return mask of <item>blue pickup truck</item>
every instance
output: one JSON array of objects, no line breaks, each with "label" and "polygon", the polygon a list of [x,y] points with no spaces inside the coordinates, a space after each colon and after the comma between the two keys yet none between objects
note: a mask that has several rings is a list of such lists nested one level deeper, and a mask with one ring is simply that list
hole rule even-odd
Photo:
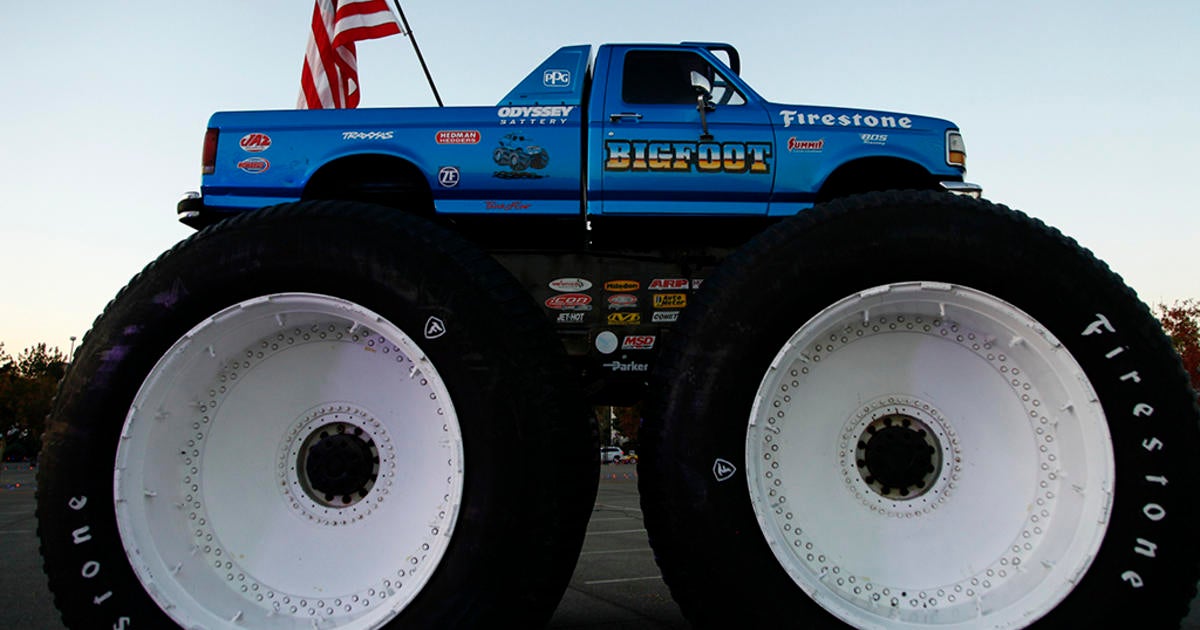
[{"label": "blue pickup truck", "polygon": [[179,218],[199,231],[146,267],[106,308],[74,356],[46,425],[38,494],[39,533],[50,586],[68,627],[439,628],[538,627],[547,623],[569,584],[597,497],[599,431],[621,431],[636,445],[641,513],[663,578],[686,618],[701,627],[1017,628],[1170,627],[1185,615],[1197,581],[1200,412],[1170,343],[1149,311],[1112,271],[1069,237],[1022,213],[980,199],[980,187],[964,182],[965,148],[958,128],[946,120],[886,111],[774,104],[742,82],[738,52],[728,44],[566,46],[551,55],[494,107],[217,113],[204,140],[202,188],[178,204]]}]

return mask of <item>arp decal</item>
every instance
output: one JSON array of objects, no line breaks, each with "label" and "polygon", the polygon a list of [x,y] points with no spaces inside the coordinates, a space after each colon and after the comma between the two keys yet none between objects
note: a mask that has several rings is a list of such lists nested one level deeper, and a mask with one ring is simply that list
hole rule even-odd
[{"label": "arp decal", "polygon": [[561,324],[581,324],[585,323],[586,312],[560,312],[557,317],[556,323]]},{"label": "arp decal", "polygon": [[394,138],[395,131],[371,131],[367,132],[361,131],[344,131],[342,135],[343,140],[390,140]]},{"label": "arp decal", "polygon": [[652,335],[626,335],[621,344],[621,350],[652,350],[656,341],[656,336]]},{"label": "arp decal", "polygon": [[589,289],[593,286],[592,282],[584,278],[572,277],[556,278],[548,283],[549,288],[561,292],[574,292],[585,291]]},{"label": "arp decal", "polygon": [[245,151],[251,153],[259,153],[268,150],[272,143],[270,136],[263,133],[248,133],[239,140],[239,146]]},{"label": "arp decal", "polygon": [[437,144],[448,145],[467,145],[478,144],[481,139],[481,133],[477,130],[442,130],[435,133],[435,140]]},{"label": "arp decal", "polygon": [[601,366],[607,368],[611,371],[616,372],[649,372],[649,364],[633,362],[623,363],[615,360],[610,362],[601,364]]},{"label": "arp decal", "polygon": [[661,312],[657,311],[652,313],[652,323],[669,323],[676,322],[679,316],[680,311],[665,311]]},{"label": "arp decal", "polygon": [[550,125],[565,124],[576,106],[511,106],[498,108],[497,112],[501,126],[512,125]]},{"label": "arp decal", "polygon": [[687,295],[684,293],[665,293],[653,295],[653,307],[656,309],[678,309],[685,308],[687,304]]},{"label": "arp decal", "polygon": [[610,292],[629,292],[638,290],[641,284],[637,281],[629,280],[611,280],[605,282],[603,286],[604,290]]},{"label": "arp decal", "polygon": [[636,312],[616,312],[608,314],[606,322],[610,325],[615,326],[637,325],[641,324],[641,314]]},{"label": "arp decal", "polygon": [[546,69],[543,73],[543,86],[551,88],[563,88],[570,87],[571,83],[571,74],[570,70],[564,69]]},{"label": "arp decal", "polygon": [[460,172],[458,168],[453,166],[444,166],[439,169],[438,176],[439,185],[444,188],[452,188],[457,186],[460,180]]},{"label": "arp decal", "polygon": [[603,331],[597,335],[594,341],[594,345],[599,352],[603,354],[611,354],[617,350],[619,344],[617,335],[610,331]]},{"label": "arp decal", "polygon": [[659,290],[686,290],[690,284],[687,279],[677,278],[656,278],[650,284],[648,289],[652,291]]},{"label": "arp decal", "polygon": [[789,152],[814,153],[819,153],[823,151],[825,142],[823,138],[816,140],[802,140],[792,135],[788,140],[787,148]]},{"label": "arp decal", "polygon": [[858,112],[851,114],[836,114],[828,112],[800,112],[796,110],[780,110],[780,114],[784,128],[796,125],[802,126],[847,127],[875,127],[912,129],[912,119],[904,115],[898,118],[891,115],[885,115],[865,114]]},{"label": "arp decal", "polygon": [[630,140],[605,140],[605,171],[660,172],[687,173],[692,171],[703,173],[735,173],[768,174],[771,169],[772,147],[770,143],[712,142],[685,142]]},{"label": "arp decal", "polygon": [[241,160],[237,164],[237,168],[247,173],[255,174],[267,171],[270,167],[270,162],[262,157],[251,157]]},{"label": "arp decal", "polygon": [[552,296],[545,301],[545,306],[551,309],[569,311],[590,311],[592,298],[586,294],[574,293],[566,293]]},{"label": "arp decal", "polygon": [[496,171],[492,176],[502,178],[541,178],[546,176],[528,172],[529,169],[540,170],[547,166],[550,158],[548,153],[542,146],[535,144],[529,137],[516,133],[510,133],[503,136],[499,141],[499,145],[493,150],[493,161],[498,165],[510,169],[506,171]]},{"label": "arp decal", "polygon": [[638,304],[638,296],[628,293],[619,293],[611,295],[607,298],[609,310],[620,310],[637,308]]}]

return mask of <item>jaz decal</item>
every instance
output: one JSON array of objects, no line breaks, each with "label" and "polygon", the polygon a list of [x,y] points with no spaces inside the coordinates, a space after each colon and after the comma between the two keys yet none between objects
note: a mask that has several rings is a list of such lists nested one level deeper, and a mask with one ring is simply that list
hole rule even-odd
[{"label": "jaz decal", "polygon": [[858,112],[852,114],[823,112],[800,112],[796,110],[780,110],[780,115],[785,128],[795,125],[804,126],[845,127],[875,127],[912,129],[912,119],[905,116],[897,118],[891,115],[885,115],[865,114]]},{"label": "jaz decal", "polygon": [[424,334],[425,338],[430,340],[439,338],[444,335],[447,331],[444,321],[435,316],[430,316],[427,321],[424,328]]},{"label": "jaz decal", "polygon": [[568,311],[590,311],[592,298],[586,294],[574,293],[568,293],[552,296],[545,301],[545,306],[550,309]]},{"label": "jaz decal", "polygon": [[673,311],[657,312],[658,311],[652,313],[652,323],[669,323],[676,322],[679,316],[679,311]]},{"label": "jaz decal", "polygon": [[656,336],[652,335],[628,335],[624,337],[621,346],[621,350],[652,350],[656,341]]},{"label": "jaz decal", "polygon": [[251,157],[242,160],[237,163],[237,168],[247,173],[255,174],[264,172],[270,169],[270,162],[264,158],[258,157]]},{"label": "jaz decal", "polygon": [[887,144],[888,138],[887,134],[864,133],[859,135],[864,144],[883,146]]},{"label": "jaz decal", "polygon": [[686,142],[631,140],[606,140],[604,170],[609,171],[700,173],[737,173],[766,174],[771,172],[772,145],[768,143],[714,142]]},{"label": "jaz decal", "polygon": [[611,371],[616,372],[649,372],[649,364],[645,363],[631,362],[625,363],[615,360],[610,362],[601,364],[601,366],[607,368]]},{"label": "jaz decal", "polygon": [[581,324],[585,323],[586,312],[560,312],[557,317],[556,323],[561,324]]},{"label": "jaz decal", "polygon": [[239,140],[239,145],[244,151],[252,153],[259,153],[268,150],[272,143],[270,136],[263,133],[248,133]]},{"label": "jaz decal", "polygon": [[572,277],[556,278],[548,283],[548,287],[556,291],[563,292],[574,292],[585,291],[593,287],[592,282],[584,278]]},{"label": "jaz decal", "polygon": [[571,86],[571,74],[570,70],[562,69],[546,69],[543,73],[543,86],[551,88],[564,88]]},{"label": "jaz decal", "polygon": [[452,188],[457,186],[461,177],[459,169],[453,166],[444,166],[439,169],[438,176],[439,185],[444,188]]},{"label": "jaz decal", "polygon": [[801,140],[794,136],[788,138],[787,148],[789,152],[812,153],[819,153],[823,151],[825,139],[811,140]]},{"label": "jaz decal", "polygon": [[607,298],[609,310],[620,310],[637,308],[638,304],[638,296],[628,293],[620,293],[612,295]]},{"label": "jaz decal", "polygon": [[395,131],[371,131],[367,132],[361,131],[346,131],[342,133],[342,140],[393,140]]},{"label": "jaz decal", "polygon": [[576,106],[509,106],[498,108],[497,113],[501,125],[551,125],[566,124],[570,115]]},{"label": "jaz decal", "polygon": [[687,279],[677,278],[660,278],[652,280],[648,288],[650,291],[662,290],[686,290],[690,284]]},{"label": "jaz decal", "polygon": [[612,292],[629,292],[638,290],[641,284],[637,281],[629,280],[609,280],[611,281],[606,281],[603,287],[605,291]]},{"label": "jaz decal", "polygon": [[437,144],[448,145],[469,145],[478,144],[481,139],[481,133],[476,130],[442,130],[435,133],[435,140]]},{"label": "jaz decal", "polygon": [[608,325],[616,326],[641,325],[641,314],[636,312],[615,312],[607,315],[607,320]]},{"label": "jaz decal", "polygon": [[518,201],[505,202],[487,201],[485,203],[485,210],[498,210],[502,211],[525,210],[532,208],[530,204]]},{"label": "jaz decal", "polygon": [[656,309],[680,309],[686,307],[687,303],[687,295],[683,293],[664,293],[653,295],[653,307]]}]

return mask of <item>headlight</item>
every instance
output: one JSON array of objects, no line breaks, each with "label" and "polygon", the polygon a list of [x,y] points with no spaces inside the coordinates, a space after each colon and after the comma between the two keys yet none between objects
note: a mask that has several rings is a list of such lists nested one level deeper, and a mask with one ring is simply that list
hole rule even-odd
[{"label": "headlight", "polygon": [[949,165],[962,167],[965,169],[966,154],[964,141],[960,132],[956,130],[948,130],[946,133],[946,161]]}]

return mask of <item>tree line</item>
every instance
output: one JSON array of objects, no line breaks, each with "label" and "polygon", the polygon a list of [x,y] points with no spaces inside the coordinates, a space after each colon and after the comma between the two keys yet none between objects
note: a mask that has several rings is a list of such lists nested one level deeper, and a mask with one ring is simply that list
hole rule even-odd
[{"label": "tree line", "polygon": [[[57,385],[65,373],[69,358],[58,348],[39,343],[24,349],[15,357],[11,356],[0,341],[0,452],[5,460],[35,458],[40,448],[45,419],[50,411]],[[1194,390],[1200,392],[1200,299],[1188,299],[1155,306],[1154,310],[1181,358]],[[597,409],[597,419],[604,436],[618,434],[636,444],[640,423],[640,410],[636,408]]]}]

